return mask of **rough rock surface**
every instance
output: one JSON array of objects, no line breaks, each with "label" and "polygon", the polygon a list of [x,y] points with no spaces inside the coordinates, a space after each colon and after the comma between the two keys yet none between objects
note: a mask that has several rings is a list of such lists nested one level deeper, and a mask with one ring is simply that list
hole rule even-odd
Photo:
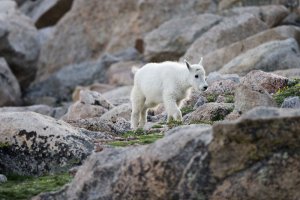
[{"label": "rough rock surface", "polygon": [[99,117],[114,107],[111,103],[106,100],[100,93],[94,91],[82,90],[80,94],[79,100],[70,106],[65,116],[63,116],[63,120],[67,121],[72,120],[76,120],[88,118]]},{"label": "rough rock surface", "polygon": [[7,182],[7,177],[5,175],[1,174],[0,175],[0,184],[3,183]]},{"label": "rough rock surface", "polygon": [[185,17],[186,18],[172,19],[164,23],[156,29],[152,31],[145,36],[145,53],[144,53],[146,60],[158,62],[169,60],[178,60],[185,52],[190,45],[199,37],[207,31],[212,27],[221,21],[221,17],[216,15],[210,14],[202,14],[204,15]]},{"label": "rough rock surface", "polygon": [[80,92],[83,90],[88,90],[97,92],[102,94],[103,93],[107,92],[115,88],[116,87],[108,84],[93,83],[95,84],[93,84],[86,86],[76,86],[76,87],[73,93],[72,94],[72,98],[73,102],[75,102],[79,100],[80,96]]},{"label": "rough rock surface", "polygon": [[256,69],[266,71],[268,72],[282,69],[297,68],[299,67],[300,59],[300,52],[299,47],[296,40],[292,38],[280,41],[274,41],[268,42],[250,50],[249,50],[237,57],[232,60],[219,70],[219,72],[224,73],[236,73],[242,75],[244,75],[251,71]]},{"label": "rough rock surface", "polygon": [[143,64],[142,62],[132,61],[128,61],[126,62],[119,62],[111,65],[107,71],[107,75],[108,83],[112,85],[122,86],[125,85],[133,85],[133,80],[134,75],[132,72],[132,68],[135,67],[140,68]]},{"label": "rough rock surface", "polygon": [[52,117],[56,119],[60,119],[63,115],[65,115],[68,109],[69,105],[70,104],[67,104],[60,107],[52,107],[45,105],[34,105],[30,106],[14,107],[2,107],[0,108],[0,112],[35,112],[44,115]]},{"label": "rough rock surface", "polygon": [[120,117],[116,118],[112,120],[107,120],[100,117],[96,117],[92,118],[82,119],[70,121],[67,122],[73,126],[86,129],[90,131],[93,131],[105,133],[111,135],[120,135],[125,133],[131,130],[130,126],[130,122],[126,121],[124,118]]},{"label": "rough rock surface", "polygon": [[131,103],[125,103],[123,104],[122,104],[113,108],[107,112],[102,115],[101,118],[101,119],[114,122],[117,118],[121,117],[128,121],[130,121],[131,115],[131,111],[132,111],[131,107]]},{"label": "rough rock surface", "polygon": [[218,95],[222,94],[225,95],[234,94],[234,92],[238,84],[238,83],[235,82],[229,79],[223,79],[225,80],[216,81],[211,84],[205,92],[203,92],[203,94],[206,98],[209,95]]},{"label": "rough rock surface", "polygon": [[233,111],[234,107],[233,104],[227,103],[207,103],[199,107],[194,111],[184,116],[183,120],[187,123],[208,123],[212,121],[216,121],[223,120],[229,113]]},{"label": "rough rock surface", "polygon": [[[217,25],[213,27],[196,40],[190,47],[182,58],[187,58],[191,63],[195,63],[199,62],[199,58],[211,52],[223,47],[231,44],[238,41],[246,38],[257,33],[267,29],[267,25],[255,16],[248,14],[242,14],[244,15],[229,17],[231,18],[226,18],[221,22]],[[205,68],[205,62],[204,65]]]},{"label": "rough rock surface", "polygon": [[19,104],[21,103],[21,93],[19,84],[16,78],[13,73],[12,73],[5,60],[6,59],[0,58],[0,106],[18,105]]},{"label": "rough rock surface", "polygon": [[297,96],[293,97],[289,97],[285,99],[281,106],[281,108],[290,108],[299,109],[300,107],[300,98]]},{"label": "rough rock surface", "polygon": [[291,68],[293,69],[279,70],[272,72],[276,74],[278,75],[290,78],[296,78],[300,79],[300,68]]},{"label": "rough rock surface", "polygon": [[114,105],[117,106],[125,103],[129,103],[130,101],[130,95],[132,88],[132,86],[124,86],[108,91],[104,93],[103,92],[103,97],[105,98]]},{"label": "rough rock surface", "polygon": [[235,95],[235,101],[234,103],[235,109],[239,112],[243,113],[250,110],[255,107],[260,106],[264,106],[269,107],[267,106],[273,107],[277,107],[277,106],[271,95],[262,87],[257,85],[245,85],[241,84],[236,88]]},{"label": "rough rock surface", "polygon": [[216,50],[204,56],[204,60],[203,63],[205,67],[206,65],[207,72],[212,72],[210,71],[218,70],[233,59],[243,53],[264,43],[276,40],[284,40],[290,38],[295,38],[300,43],[300,28],[295,26],[280,26],[272,29],[269,29],[262,32],[256,34],[245,39]]},{"label": "rough rock surface", "polygon": [[281,149],[284,152],[290,150],[296,150],[297,146],[299,149],[299,124],[300,110],[279,109],[275,108],[258,107],[248,112],[237,120],[228,122],[221,122],[213,126],[214,139],[209,148],[210,153],[211,151],[211,160],[210,165],[213,175],[219,178],[223,178],[235,172],[239,172],[254,163],[260,160],[264,163],[263,159],[264,159]]},{"label": "rough rock surface", "polygon": [[278,90],[283,88],[287,86],[289,81],[289,79],[285,77],[281,76],[271,73],[264,72],[260,70],[254,70],[250,72],[245,76],[241,79],[241,84],[248,85],[257,85],[263,87],[268,93],[272,94],[277,92]]},{"label": "rough rock surface", "polygon": [[0,113],[0,133],[1,131],[0,140],[0,171],[6,173],[14,173],[24,175],[40,175],[51,172],[61,172],[68,168],[81,163],[89,155],[93,149],[93,145],[90,138],[85,135],[79,130],[74,128],[65,122],[56,120],[52,118],[31,112],[6,112],[4,113]]},{"label": "rough rock surface", "polygon": [[225,11],[224,14],[228,16],[245,14],[246,13],[251,14],[259,18],[263,21],[271,28],[279,24],[289,13],[288,9],[285,6],[281,5],[267,5],[265,6],[254,6],[238,7]]},{"label": "rough rock surface", "polygon": [[22,88],[26,88],[34,78],[37,69],[36,64],[39,54],[40,48],[38,40],[38,34],[37,30],[28,18],[15,9],[15,6],[8,10],[4,9],[0,9],[0,55],[5,58],[8,64],[18,80]]}]

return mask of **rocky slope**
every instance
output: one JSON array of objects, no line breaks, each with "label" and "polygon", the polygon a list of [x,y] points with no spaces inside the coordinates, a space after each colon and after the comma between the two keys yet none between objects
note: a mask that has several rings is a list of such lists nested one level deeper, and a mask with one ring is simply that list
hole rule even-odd
[{"label": "rocky slope", "polygon": [[[2,181],[10,181],[11,174],[38,176],[70,171],[75,177],[71,183],[58,191],[37,195],[35,199],[248,199],[299,199],[300,175],[298,170],[300,163],[299,147],[300,107],[300,9],[283,1],[274,1],[272,5],[256,5],[248,6],[250,1],[207,0],[186,2],[175,0],[132,0],[128,1],[68,0],[35,1],[27,0],[1,0],[0,6],[0,176]],[[163,105],[149,110],[145,130],[130,131],[130,118],[131,112],[130,93],[133,82],[132,66],[139,67],[148,62],[171,60],[181,61],[185,58],[192,62],[198,62],[203,56],[209,87],[204,93],[193,92],[182,104],[183,122],[167,122]]]}]

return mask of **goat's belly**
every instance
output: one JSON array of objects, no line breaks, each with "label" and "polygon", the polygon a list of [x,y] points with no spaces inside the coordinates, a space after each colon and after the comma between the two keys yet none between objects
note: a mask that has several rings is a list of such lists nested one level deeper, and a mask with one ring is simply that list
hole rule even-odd
[{"label": "goat's belly", "polygon": [[162,96],[161,92],[153,90],[147,90],[149,91],[144,91],[144,94],[146,98],[146,104],[159,104],[163,102]]}]

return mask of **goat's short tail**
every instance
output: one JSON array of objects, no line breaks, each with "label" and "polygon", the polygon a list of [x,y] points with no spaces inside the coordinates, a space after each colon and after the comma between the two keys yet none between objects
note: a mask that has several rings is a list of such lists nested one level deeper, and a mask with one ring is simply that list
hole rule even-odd
[{"label": "goat's short tail", "polygon": [[131,70],[133,75],[134,74],[140,69],[138,67],[134,66],[133,66]]}]

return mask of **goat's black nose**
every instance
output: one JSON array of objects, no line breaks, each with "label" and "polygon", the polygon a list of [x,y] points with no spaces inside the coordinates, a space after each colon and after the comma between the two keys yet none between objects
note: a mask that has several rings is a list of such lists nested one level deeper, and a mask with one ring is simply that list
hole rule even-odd
[{"label": "goat's black nose", "polygon": [[204,86],[203,89],[206,90],[207,90],[208,86]]}]

